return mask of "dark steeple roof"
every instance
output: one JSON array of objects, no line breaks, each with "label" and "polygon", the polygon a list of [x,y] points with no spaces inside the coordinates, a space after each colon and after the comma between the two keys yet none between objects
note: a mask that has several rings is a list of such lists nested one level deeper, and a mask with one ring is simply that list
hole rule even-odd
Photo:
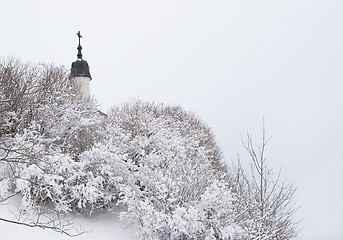
[{"label": "dark steeple roof", "polygon": [[79,30],[79,32],[77,33],[79,40],[79,44],[77,48],[78,50],[78,55],[77,53],[78,60],[72,63],[71,72],[70,77],[74,77],[79,76],[84,77],[88,77],[91,79],[90,71],[89,70],[89,66],[87,62],[88,61],[83,60],[82,57],[82,51],[81,53],[82,48],[80,42],[80,40],[82,37]]},{"label": "dark steeple roof", "polygon": [[88,61],[82,60],[78,60],[72,63],[71,72],[70,76],[72,77],[76,76],[87,77],[91,78],[91,76],[89,70],[89,66],[87,62]]}]

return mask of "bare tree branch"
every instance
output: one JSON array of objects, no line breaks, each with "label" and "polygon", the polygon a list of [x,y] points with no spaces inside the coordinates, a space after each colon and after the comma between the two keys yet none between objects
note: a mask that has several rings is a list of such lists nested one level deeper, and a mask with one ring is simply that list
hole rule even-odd
[{"label": "bare tree branch", "polygon": [[266,158],[266,149],[271,137],[266,136],[265,126],[263,121],[261,144],[255,148],[252,136],[248,131],[245,141],[241,136],[242,143],[250,158],[250,174],[244,171],[239,158],[237,166],[234,166],[235,182],[232,187],[237,195],[237,210],[239,213],[236,218],[237,221],[246,226],[250,235],[249,239],[274,240],[274,239],[283,240],[289,239],[295,237],[299,232],[299,222],[294,220],[294,214],[298,208],[294,202],[294,195],[296,191],[293,185],[281,181],[281,168],[275,177],[273,171],[268,166]]}]

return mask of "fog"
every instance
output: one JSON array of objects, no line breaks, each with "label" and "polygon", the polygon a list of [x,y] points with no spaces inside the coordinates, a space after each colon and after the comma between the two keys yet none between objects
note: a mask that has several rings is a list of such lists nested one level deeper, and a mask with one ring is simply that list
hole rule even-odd
[{"label": "fog", "polygon": [[88,61],[92,77],[91,92],[98,100],[103,111],[136,97],[146,100],[181,106],[185,109],[195,113],[211,126],[223,151],[226,162],[236,161],[238,153],[242,161],[248,161],[241,142],[249,129],[255,141],[259,143],[264,118],[267,134],[272,137],[267,150],[267,159],[276,172],[282,166],[282,179],[291,182],[298,188],[296,199],[301,208],[296,217],[301,220],[303,229],[297,239],[307,240],[326,239],[343,239],[343,105],[343,1],[309,1],[155,1],[28,1],[2,0],[0,11],[1,32],[0,45],[0,57],[14,56],[25,61],[56,63],[70,68],[71,63],[76,60],[78,42],[76,32],[80,30],[82,35],[83,58]]}]

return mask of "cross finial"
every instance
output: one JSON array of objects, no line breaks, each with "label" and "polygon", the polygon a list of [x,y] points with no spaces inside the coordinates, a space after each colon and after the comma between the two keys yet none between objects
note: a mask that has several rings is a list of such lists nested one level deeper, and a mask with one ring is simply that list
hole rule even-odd
[{"label": "cross finial", "polygon": [[79,44],[77,48],[78,50],[78,54],[77,55],[78,59],[82,59],[82,53],[81,52],[82,48],[80,42],[80,40],[82,37],[80,33],[80,32],[79,30],[77,34],[79,39]]},{"label": "cross finial", "polygon": [[80,38],[82,38],[81,33],[80,35],[80,31],[79,30],[77,34],[79,38],[79,46],[80,44]]}]

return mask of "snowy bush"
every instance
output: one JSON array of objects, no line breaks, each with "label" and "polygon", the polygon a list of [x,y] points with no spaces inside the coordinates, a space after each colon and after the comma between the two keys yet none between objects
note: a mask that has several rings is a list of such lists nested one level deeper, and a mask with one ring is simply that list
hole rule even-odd
[{"label": "snowy bush", "polygon": [[58,212],[68,212],[73,211],[91,214],[95,211],[113,208],[118,201],[120,194],[119,187],[123,182],[123,176],[128,175],[127,170],[124,165],[125,163],[120,155],[115,154],[101,146],[95,147],[91,150],[83,153],[79,156],[79,162],[67,155],[63,154],[45,157],[39,164],[33,164],[26,167],[20,172],[20,176],[17,182],[17,191],[23,195],[23,205],[28,211],[30,207],[40,205],[45,206],[50,205]]},{"label": "snowy bush", "polygon": [[127,210],[121,213],[122,219],[131,223],[139,224],[140,230],[138,234],[141,239],[239,239],[243,232],[241,228],[234,223],[234,215],[231,204],[230,190],[224,183],[226,176],[226,172],[220,161],[221,157],[220,152],[209,127],[204,124],[191,113],[185,112],[181,107],[171,107],[160,104],[147,103],[139,101],[133,101],[117,108],[113,108],[107,120],[109,126],[118,126],[128,137],[125,151],[133,164],[131,168],[130,183],[122,187],[124,198],[120,201],[127,205]]},{"label": "snowy bush", "polygon": [[137,197],[134,191],[127,190],[124,201],[128,204],[128,211],[121,214],[121,217],[127,221],[138,222],[140,227],[138,234],[139,239],[245,239],[246,235],[245,231],[238,225],[234,222],[235,216],[232,205],[230,190],[223,182],[215,182],[207,187],[199,200],[182,204],[168,205],[169,209],[158,209],[155,204],[156,199],[152,197],[149,198]]}]

